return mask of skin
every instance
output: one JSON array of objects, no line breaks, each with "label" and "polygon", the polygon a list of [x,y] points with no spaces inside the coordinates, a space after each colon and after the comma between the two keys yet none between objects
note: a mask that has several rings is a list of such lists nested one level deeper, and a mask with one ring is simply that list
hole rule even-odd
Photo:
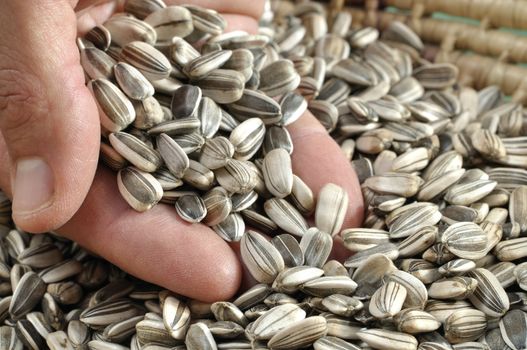
[{"label": "skin", "polygon": [[[227,300],[238,290],[244,274],[239,260],[237,244],[228,245],[206,226],[188,224],[179,219],[173,207],[160,205],[145,213],[137,213],[128,206],[119,194],[114,173],[98,164],[100,133],[99,119],[95,103],[85,84],[75,39],[97,24],[101,23],[123,4],[110,1],[87,1],[43,0],[35,2],[0,0],[0,64],[0,188],[12,198],[17,160],[37,156],[45,159],[52,169],[54,190],[51,200],[37,210],[23,212],[13,203],[13,218],[19,228],[36,233],[53,230],[73,240],[139,278],[158,284],[177,293],[204,301]],[[362,198],[355,174],[336,144],[312,115],[307,111],[298,121],[289,126],[295,149],[292,159],[295,173],[304,179],[316,194],[325,183],[332,182],[342,186],[349,192],[350,202],[344,228],[361,224],[363,212]],[[193,0],[192,3],[214,9],[224,14],[228,22],[228,30],[240,29],[250,32],[257,32],[257,21],[263,10],[263,0],[255,0],[248,7],[245,0],[216,1],[210,0]],[[336,244],[334,256],[341,259],[344,255],[341,244]],[[166,0],[170,4],[191,2]]]}]

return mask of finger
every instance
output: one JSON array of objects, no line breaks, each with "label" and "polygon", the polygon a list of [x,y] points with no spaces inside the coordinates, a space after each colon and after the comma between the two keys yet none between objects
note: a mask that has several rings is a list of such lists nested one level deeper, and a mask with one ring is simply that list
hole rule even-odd
[{"label": "finger", "polygon": [[84,84],[84,75],[79,64],[78,50],[75,45],[76,30],[74,13],[69,2],[63,1],[42,0],[37,2],[17,1],[2,1],[0,15],[0,121],[0,127],[9,155],[11,182],[9,186],[13,193],[13,217],[17,225],[30,232],[42,232],[61,226],[77,211],[88,191],[96,168],[100,130],[96,106]]},{"label": "finger", "polygon": [[78,5],[75,8],[77,19],[77,27],[78,35],[82,36],[94,27],[105,22],[116,11],[120,8],[119,2],[111,0],[89,0],[85,1],[80,1]]},{"label": "finger", "polygon": [[215,10],[221,13],[230,14],[246,15],[258,20],[259,20],[263,12],[265,0],[256,0],[249,2],[245,0],[229,0],[225,1],[209,0],[166,0],[166,5],[185,4],[190,3],[193,5]]},{"label": "finger", "polygon": [[258,22],[252,17],[242,15],[228,14],[223,15],[223,16],[227,22],[227,26],[224,32],[227,32],[239,30],[244,31],[251,34],[255,34],[258,33]]},{"label": "finger", "polygon": [[306,112],[299,120],[288,126],[293,141],[294,151],[292,155],[293,171],[306,182],[316,195],[323,186],[328,183],[334,183],[344,188],[349,196],[349,203],[346,217],[343,224],[343,228],[359,226],[362,222],[363,214],[363,201],[358,179],[350,164],[336,143],[322,126],[310,112]]}]

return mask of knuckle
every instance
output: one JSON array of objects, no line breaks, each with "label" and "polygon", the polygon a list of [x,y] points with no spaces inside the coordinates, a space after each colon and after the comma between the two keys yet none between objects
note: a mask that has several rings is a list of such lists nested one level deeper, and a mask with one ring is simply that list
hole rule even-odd
[{"label": "knuckle", "polygon": [[6,138],[17,137],[30,125],[38,118],[45,115],[49,110],[48,102],[38,77],[34,76],[29,70],[25,70],[23,66],[0,66],[0,127],[3,133]]}]

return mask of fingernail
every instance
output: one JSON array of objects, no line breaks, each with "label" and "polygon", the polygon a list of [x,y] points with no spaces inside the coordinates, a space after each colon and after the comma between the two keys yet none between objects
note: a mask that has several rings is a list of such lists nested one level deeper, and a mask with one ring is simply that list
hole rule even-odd
[{"label": "fingernail", "polygon": [[48,205],[52,199],[54,192],[54,181],[53,174],[50,167],[42,158],[35,157],[21,159],[17,162],[13,190],[13,211],[19,214],[29,214],[38,210]]}]

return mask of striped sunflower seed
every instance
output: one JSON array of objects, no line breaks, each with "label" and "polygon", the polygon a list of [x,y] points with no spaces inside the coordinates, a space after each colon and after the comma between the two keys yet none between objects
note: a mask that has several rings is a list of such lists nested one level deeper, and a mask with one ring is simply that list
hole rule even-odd
[{"label": "striped sunflower seed", "polygon": [[276,333],[268,342],[268,346],[273,349],[295,349],[305,347],[313,343],[327,333],[327,323],[325,318],[320,316],[312,316],[296,322],[292,323],[287,327]]},{"label": "striped sunflower seed", "polygon": [[424,202],[423,203],[417,202],[402,207],[395,210],[388,215],[386,219],[386,222],[389,227],[391,238],[402,238],[407,237],[419,231],[424,227],[437,224],[442,216],[436,205]]},{"label": "striped sunflower seed", "polygon": [[525,219],[525,215],[526,209],[524,205],[524,201],[527,196],[527,186],[520,186],[511,193],[509,201],[509,212],[510,218],[512,222],[517,222],[520,226],[520,232],[527,232],[527,220]]},{"label": "striped sunflower seed", "polygon": [[22,317],[33,309],[40,301],[46,290],[46,286],[44,282],[35,272],[27,272],[22,277],[16,287],[13,291],[13,295],[9,307],[9,313],[14,320],[16,320]]},{"label": "striped sunflower seed", "polygon": [[379,288],[372,296],[369,305],[369,312],[375,317],[381,319],[395,316],[402,308],[408,292],[404,286],[394,281],[389,281]]},{"label": "striped sunflower seed", "polygon": [[151,45],[145,42],[139,41],[132,41],[124,46],[120,54],[120,58],[125,62],[133,66],[137,69],[150,81],[160,80],[168,77],[171,71],[172,67],[169,61],[161,52]]},{"label": "striped sunflower seed", "polygon": [[382,254],[374,254],[368,258],[359,266],[355,270],[352,275],[353,280],[357,283],[357,288],[354,294],[354,296],[362,300],[370,298],[377,289],[381,287],[384,276],[389,274],[395,270],[396,268],[392,261]]},{"label": "striped sunflower seed", "polygon": [[499,322],[499,327],[504,341],[510,348],[515,349],[521,349],[527,347],[527,316],[525,312],[520,310],[511,310],[504,315]]},{"label": "striped sunflower seed", "polygon": [[284,269],[284,261],[278,250],[261,235],[252,231],[247,231],[243,237],[242,236],[240,247],[242,259],[253,277],[258,281],[262,283],[270,283],[274,280],[278,273]]},{"label": "striped sunflower seed", "polygon": [[209,169],[214,170],[226,166],[229,161],[233,156],[235,151],[234,147],[230,141],[226,137],[219,136],[206,141],[201,150],[200,157],[200,162]]},{"label": "striped sunflower seed", "polygon": [[201,222],[207,214],[207,209],[205,204],[203,200],[200,196],[196,195],[184,195],[177,200],[175,207],[178,214],[182,219],[188,222],[193,223]]},{"label": "striped sunflower seed", "polygon": [[157,34],[150,24],[133,17],[134,16],[114,16],[104,23],[104,27],[110,32],[112,44],[122,48],[129,43],[134,41],[143,42],[153,45],[157,39]]},{"label": "striped sunflower seed", "polygon": [[232,55],[232,50],[220,50],[218,51],[214,51],[204,55],[197,57],[189,62],[184,66],[183,70],[187,76],[191,79],[199,79],[208,75],[208,74],[224,65],[224,63],[230,59]]},{"label": "striped sunflower seed", "polygon": [[471,294],[468,297],[474,306],[485,313],[486,315],[494,317],[500,317],[508,311],[510,304],[506,293],[496,277],[489,271],[483,268],[478,268],[469,272],[466,276],[476,279],[478,283],[475,291]]},{"label": "striped sunflower seed", "polygon": [[450,87],[456,83],[458,75],[458,69],[455,65],[448,63],[438,63],[434,64],[424,65],[419,67],[413,71],[413,75],[421,84],[424,88],[429,89],[444,89]]},{"label": "striped sunflower seed", "polygon": [[132,101],[136,113],[136,117],[132,125],[137,128],[142,130],[146,130],[151,128],[160,123],[171,120],[172,116],[168,118],[158,100],[154,97],[148,97],[140,101]]},{"label": "striped sunflower seed", "polygon": [[211,310],[215,318],[219,321],[229,321],[234,322],[244,327],[249,323],[248,320],[243,313],[237,306],[232,303],[228,302],[216,302],[211,305]]},{"label": "striped sunflower seed", "polygon": [[353,252],[357,252],[366,249],[371,248],[379,244],[388,243],[389,241],[389,237],[388,232],[382,230],[362,228],[360,229],[347,229],[342,231],[341,234],[345,247],[349,250]]},{"label": "striped sunflower seed", "polygon": [[170,136],[176,136],[187,135],[197,131],[200,127],[201,123],[199,119],[193,117],[176,120],[171,120],[158,124],[154,126],[148,130],[148,134],[153,135],[158,135],[164,133]]},{"label": "striped sunflower seed", "polygon": [[210,98],[220,104],[231,104],[241,99],[244,93],[244,88],[245,80],[243,74],[235,70],[223,69],[215,69],[206,76],[197,81],[196,84],[202,89],[203,95]]},{"label": "striped sunflower seed", "polygon": [[232,208],[232,203],[228,193],[224,188],[220,187],[215,187],[209,191],[203,196],[203,200],[205,205],[207,214],[203,220],[203,222],[210,226],[216,225],[224,221],[228,216],[231,212]]},{"label": "striped sunflower seed", "polygon": [[266,312],[256,320],[247,335],[252,339],[259,340],[266,340],[270,339],[279,332],[293,323],[303,320],[306,316],[306,312],[296,305],[292,304],[285,304],[273,308]]},{"label": "striped sunflower seed", "polygon": [[149,0],[145,1],[139,0],[126,0],[124,7],[124,11],[131,14],[140,19],[144,19],[150,14],[159,10],[167,6],[165,4],[162,0]]},{"label": "striped sunflower seed", "polygon": [[289,267],[302,266],[304,263],[304,253],[301,247],[296,239],[292,235],[286,234],[282,234],[276,236],[271,239],[271,242],[280,253],[284,261],[285,266]]},{"label": "striped sunflower seed", "polygon": [[248,193],[254,189],[258,181],[257,174],[251,163],[247,161],[233,159],[227,163],[225,167],[217,169],[215,173],[218,183],[228,191],[235,193]]},{"label": "striped sunflower seed", "polygon": [[376,349],[397,350],[416,350],[418,345],[417,339],[413,336],[408,334],[382,329],[370,328],[372,329],[363,329],[357,332],[357,337],[371,347]]},{"label": "striped sunflower seed", "polygon": [[190,326],[187,332],[185,340],[185,344],[188,350],[217,350],[218,348],[216,343],[210,330],[204,323],[198,322]]},{"label": "striped sunflower seed", "polygon": [[350,295],[357,289],[357,284],[352,279],[347,276],[324,276],[309,281],[305,283],[301,286],[301,290],[308,294],[313,296],[324,297],[334,294]]},{"label": "striped sunflower seed", "polygon": [[85,46],[82,42],[77,41],[80,51],[80,62],[87,76],[92,79],[111,79],[113,75],[113,68],[117,62],[104,51],[94,47],[89,47]]},{"label": "striped sunflower seed", "polygon": [[486,315],[481,311],[472,309],[473,310],[464,310],[456,311],[445,320],[444,329],[445,327],[445,338],[452,343],[458,343],[476,340],[483,334],[487,325]]},{"label": "striped sunflower seed", "polygon": [[172,96],[171,105],[171,109],[173,116],[177,119],[182,119],[191,117],[196,116],[196,112],[200,103],[202,96],[202,92],[200,88],[196,86],[190,85],[183,85],[176,90],[175,90]]},{"label": "striped sunflower seed", "polygon": [[340,186],[333,184],[326,184],[319,192],[317,204],[315,211],[315,222],[317,227],[333,236],[334,236],[339,232],[342,227],[348,207],[348,201],[349,201],[347,192]]},{"label": "striped sunflower seed", "polygon": [[282,127],[275,126],[271,126],[267,131],[265,135],[263,146],[264,155],[275,149],[283,149],[287,151],[291,155],[293,151],[294,146],[289,132],[286,128]]},{"label": "striped sunflower seed", "polygon": [[167,6],[156,11],[147,16],[144,21],[152,26],[155,30],[157,34],[157,41],[170,41],[172,37],[177,36],[182,38],[190,34],[194,30],[191,12],[185,8],[180,6]]},{"label": "striped sunflower seed", "polygon": [[527,237],[522,237],[520,238],[512,239],[498,243],[495,247],[494,252],[497,258],[502,261],[510,261],[520,259],[525,257],[527,253],[525,248],[527,245]]},{"label": "striped sunflower seed", "polygon": [[300,289],[301,285],[312,280],[322,276],[324,273],[324,271],[318,268],[307,266],[295,266],[297,267],[287,268],[280,272],[273,283],[273,288],[278,291],[286,293],[292,293],[296,292]]},{"label": "striped sunflower seed", "polygon": [[358,311],[362,309],[364,305],[361,301],[356,298],[344,295],[334,294],[327,297],[322,300],[322,305],[324,305],[328,310],[334,314],[345,317],[349,317]]},{"label": "striped sunflower seed", "polygon": [[263,162],[262,171],[267,189],[277,198],[283,198],[287,196],[291,193],[293,185],[293,175],[292,171],[291,158],[287,151],[282,149],[275,149],[266,154]]},{"label": "striped sunflower seed", "polygon": [[283,199],[275,198],[267,200],[264,204],[264,211],[274,223],[283,230],[296,236],[301,237],[308,228],[307,222],[302,216],[290,203]]},{"label": "striped sunflower seed", "polygon": [[244,333],[244,328],[238,324],[230,321],[219,321],[212,324],[208,325],[208,327],[211,332],[213,336],[220,338],[227,339],[231,339],[236,338]]},{"label": "striped sunflower seed", "polygon": [[99,110],[99,115],[101,119],[101,123],[104,128],[110,132],[117,132],[124,129],[133,122],[136,116],[134,107],[130,101],[119,88],[106,79],[97,79],[89,82],[88,85],[94,96]]},{"label": "striped sunflower seed", "polygon": [[138,169],[145,172],[154,172],[162,165],[163,161],[160,154],[138,138],[126,132],[117,132],[109,134],[109,140],[113,148],[122,156]]},{"label": "striped sunflower seed", "polygon": [[394,318],[398,330],[405,333],[414,334],[431,332],[436,330],[441,327],[441,323],[437,320],[430,314],[426,312],[421,310],[409,309],[405,309],[398,313]]},{"label": "striped sunflower seed", "polygon": [[227,25],[225,19],[219,14],[215,10],[202,8],[203,7],[188,5],[183,5],[191,12],[194,28],[194,30],[197,31],[213,35],[217,35],[221,34]]},{"label": "striped sunflower seed", "polygon": [[163,194],[163,190],[159,182],[150,174],[133,167],[127,167],[127,168],[120,170],[118,174],[118,187],[121,194],[126,201],[135,210],[141,212],[148,210],[160,201]]},{"label": "striped sunflower seed", "polygon": [[231,213],[222,221],[218,224],[212,227],[215,232],[221,237],[228,242],[239,242],[245,231],[245,222],[241,215],[237,213]]},{"label": "striped sunflower seed", "polygon": [[240,120],[246,120],[250,118],[259,118],[266,124],[273,124],[280,121],[282,117],[280,105],[271,98],[258,91],[246,90],[242,94],[241,98],[234,102],[227,105],[227,110],[234,116]]},{"label": "striped sunflower seed", "polygon": [[464,299],[474,292],[479,282],[473,278],[459,276],[444,279],[437,281],[431,284],[428,290],[429,296],[436,299]]},{"label": "striped sunflower seed", "polygon": [[481,228],[481,227],[473,223],[465,222],[462,222],[451,225],[446,230],[441,236],[441,241],[449,251],[461,258],[476,260],[486,255],[486,248],[488,240],[486,235]]},{"label": "striped sunflower seed", "polygon": [[337,337],[329,336],[324,336],[316,341],[313,345],[314,350],[331,350],[335,349],[350,350],[359,350],[360,348],[353,344],[341,339]]},{"label": "striped sunflower seed", "polygon": [[265,126],[262,120],[258,118],[251,118],[244,121],[234,128],[230,134],[229,139],[235,149],[235,158],[241,160],[247,160],[253,157],[260,148],[264,140],[266,132]]},{"label": "striped sunflower seed", "polygon": [[304,264],[310,266],[321,268],[326,262],[331,252],[333,245],[333,238],[327,233],[322,231],[317,228],[311,228],[304,232],[300,242],[300,247],[304,256]]},{"label": "striped sunflower seed", "polygon": [[114,67],[114,71],[115,77],[122,91],[130,98],[136,100],[143,100],[154,95],[154,88],[150,82],[142,75],[142,73],[132,66],[123,62],[119,62]]}]

